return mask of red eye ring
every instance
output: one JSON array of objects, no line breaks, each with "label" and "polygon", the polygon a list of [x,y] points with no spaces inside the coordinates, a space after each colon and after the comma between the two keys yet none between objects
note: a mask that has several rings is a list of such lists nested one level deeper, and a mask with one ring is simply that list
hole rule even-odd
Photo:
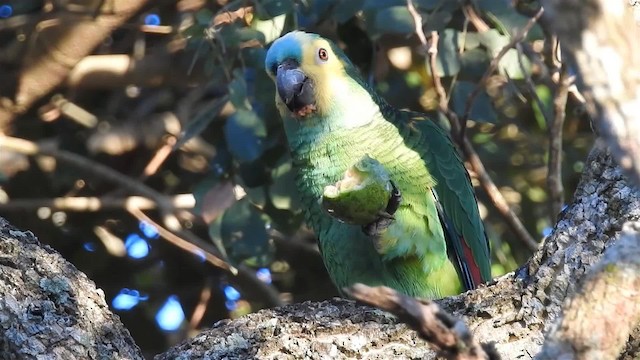
[{"label": "red eye ring", "polygon": [[321,47],[318,51],[318,55],[319,59],[323,61],[327,61],[329,57],[329,55],[326,49],[322,48]]}]

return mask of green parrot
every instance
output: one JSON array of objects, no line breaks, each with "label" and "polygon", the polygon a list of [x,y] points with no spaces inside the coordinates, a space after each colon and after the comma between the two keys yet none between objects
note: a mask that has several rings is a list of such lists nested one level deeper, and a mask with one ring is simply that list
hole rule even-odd
[{"label": "green parrot", "polygon": [[490,249],[469,176],[454,145],[445,131],[423,114],[393,108],[370,87],[340,48],[330,41],[316,34],[294,31],[274,41],[266,54],[265,69],[275,83],[277,92],[275,102],[283,121],[305,219],[317,236],[324,263],[333,282],[340,289],[358,282],[373,286],[385,285],[411,297],[436,298],[471,289],[490,279]]}]

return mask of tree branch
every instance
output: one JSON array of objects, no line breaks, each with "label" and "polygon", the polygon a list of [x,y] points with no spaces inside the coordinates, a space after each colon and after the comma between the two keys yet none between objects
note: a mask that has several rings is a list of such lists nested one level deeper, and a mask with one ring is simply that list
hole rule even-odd
[{"label": "tree branch", "polygon": [[616,359],[623,349],[631,333],[640,321],[640,221],[626,224],[619,240],[605,251],[600,261],[590,270],[582,287],[568,302],[560,321],[547,336],[547,341],[537,359],[559,359],[563,358],[580,359]]},{"label": "tree branch", "polygon": [[569,89],[572,82],[570,78],[565,63],[561,68],[557,84],[558,84],[553,102],[554,106],[554,119],[549,125],[549,153],[547,182],[550,198],[550,209],[551,223],[555,222],[555,219],[560,212],[564,204],[564,190],[562,180],[562,141],[563,127],[566,115],[565,115]]},{"label": "tree branch", "polygon": [[399,320],[408,324],[437,350],[438,355],[448,359],[465,360],[498,359],[500,358],[492,344],[481,345],[476,341],[463,321],[452,316],[438,306],[435,302],[417,299],[403,295],[392,289],[384,286],[376,287],[370,287],[363,284],[356,284],[344,290],[348,295],[357,300],[389,312],[397,316]]}]

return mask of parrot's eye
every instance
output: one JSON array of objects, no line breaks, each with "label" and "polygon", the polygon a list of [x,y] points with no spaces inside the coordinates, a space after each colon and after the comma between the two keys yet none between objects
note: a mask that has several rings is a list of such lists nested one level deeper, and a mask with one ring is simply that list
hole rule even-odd
[{"label": "parrot's eye", "polygon": [[327,61],[329,56],[329,55],[326,49],[322,48],[321,47],[318,51],[318,58],[323,61]]}]

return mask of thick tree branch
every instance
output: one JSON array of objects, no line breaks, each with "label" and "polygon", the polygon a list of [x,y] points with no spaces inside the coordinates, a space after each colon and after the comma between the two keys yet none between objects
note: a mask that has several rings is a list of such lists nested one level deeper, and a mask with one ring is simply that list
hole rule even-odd
[{"label": "thick tree branch", "polygon": [[142,353],[116,315],[110,312],[102,291],[96,288],[94,283],[50,247],[41,245],[30,231],[18,231],[0,217],[0,295],[0,358],[5,359],[126,359],[143,359]]},{"label": "thick tree branch", "polygon": [[632,331],[640,321],[640,222],[627,224],[620,239],[606,250],[601,260],[590,270],[582,287],[568,303],[561,320],[547,336],[548,340],[536,359],[559,359],[563,358],[580,359],[615,359],[620,354]]},{"label": "thick tree branch", "polygon": [[361,284],[356,284],[344,290],[347,294],[357,300],[389,312],[397,316],[399,320],[408,324],[436,349],[438,355],[448,359],[465,360],[498,359],[500,358],[492,344],[481,345],[475,340],[464,322],[452,316],[441,309],[436,302],[424,301],[403,295],[388,287],[371,287]]}]

